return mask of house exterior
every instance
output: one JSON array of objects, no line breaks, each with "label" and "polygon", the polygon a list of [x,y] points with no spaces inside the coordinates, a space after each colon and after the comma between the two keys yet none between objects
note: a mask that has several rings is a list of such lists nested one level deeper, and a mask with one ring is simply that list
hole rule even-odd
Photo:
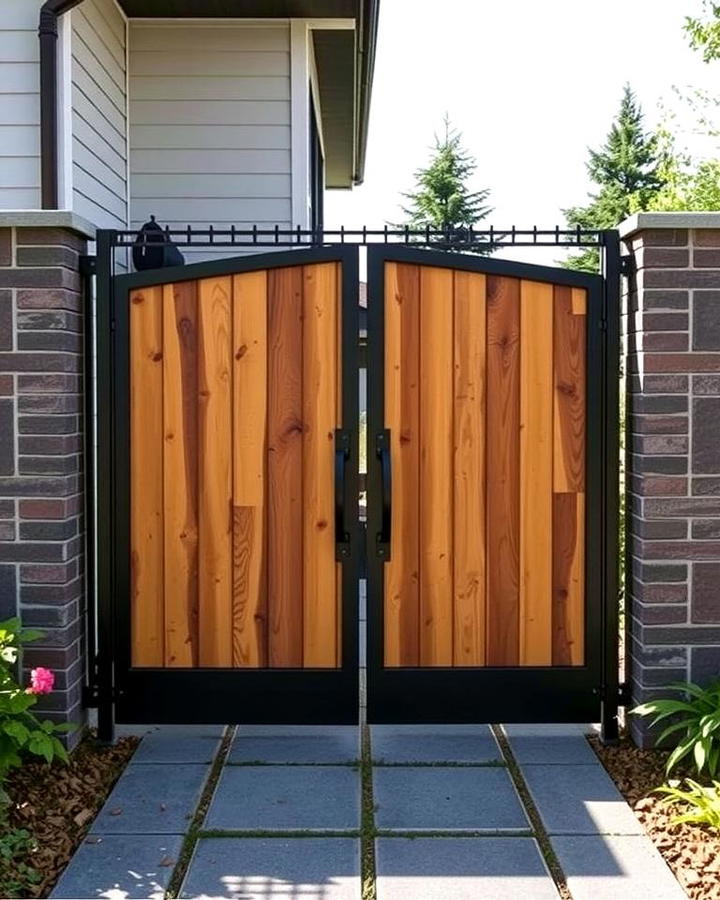
[{"label": "house exterior", "polygon": [[[317,228],[322,224],[324,189],[349,189],[362,180],[377,23],[378,0],[4,0],[0,7],[0,618],[20,613],[26,625],[43,629],[45,638],[26,652],[25,666],[47,665],[56,671],[56,686],[43,711],[60,720],[83,721],[88,702],[85,648],[90,575],[85,564],[84,429],[88,392],[83,388],[85,322],[80,257],[92,251],[96,229],[136,229],[153,215],[164,227]],[[207,258],[214,250],[184,249],[187,263]],[[125,254],[116,254],[118,270],[129,264]]]}]

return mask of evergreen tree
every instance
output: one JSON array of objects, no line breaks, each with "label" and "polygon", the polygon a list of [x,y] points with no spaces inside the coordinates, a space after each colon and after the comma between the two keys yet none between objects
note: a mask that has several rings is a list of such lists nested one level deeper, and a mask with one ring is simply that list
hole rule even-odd
[{"label": "evergreen tree", "polygon": [[[586,165],[589,176],[599,189],[597,193],[589,195],[590,201],[586,206],[571,208],[563,211],[569,227],[596,229],[614,228],[631,213],[648,209],[663,186],[663,162],[656,138],[646,133],[643,126],[643,113],[629,85],[625,85],[619,112],[610,129],[604,145],[598,151],[590,150],[590,158]],[[597,273],[599,259],[597,250],[590,249],[569,259],[566,266]]]},{"label": "evergreen tree", "polygon": [[491,190],[470,191],[467,183],[478,167],[474,158],[463,146],[461,134],[453,129],[445,116],[443,137],[436,136],[428,166],[414,172],[416,182],[415,189],[402,195],[409,203],[401,208],[407,219],[401,227],[407,226],[413,229],[463,230],[476,224],[491,212],[491,207],[485,205]]}]

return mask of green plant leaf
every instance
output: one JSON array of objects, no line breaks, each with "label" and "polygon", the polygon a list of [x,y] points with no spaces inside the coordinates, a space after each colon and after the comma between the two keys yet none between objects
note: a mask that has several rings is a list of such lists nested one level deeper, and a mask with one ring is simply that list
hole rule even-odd
[{"label": "green plant leaf", "polygon": [[39,640],[45,636],[45,633],[41,631],[32,629],[24,629],[17,635],[17,639],[20,644],[25,644]]},{"label": "green plant leaf", "polygon": [[28,739],[30,733],[27,727],[21,722],[16,719],[9,719],[2,723],[2,731],[11,737],[22,747]]},{"label": "green plant leaf", "polygon": [[707,748],[705,743],[702,739],[694,742],[693,749],[693,753],[694,759],[698,772],[702,771],[705,765],[707,758]]},{"label": "green plant leaf", "polygon": [[54,749],[52,739],[47,735],[41,731],[36,731],[31,733],[27,746],[28,750],[35,755],[42,756],[48,763],[52,761],[54,754]]}]

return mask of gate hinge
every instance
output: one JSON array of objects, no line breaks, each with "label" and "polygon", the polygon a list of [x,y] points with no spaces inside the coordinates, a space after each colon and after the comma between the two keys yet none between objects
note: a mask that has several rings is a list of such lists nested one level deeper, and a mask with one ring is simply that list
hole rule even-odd
[{"label": "gate hinge", "polygon": [[78,261],[80,274],[84,276],[91,276],[96,274],[97,270],[97,257],[92,255],[81,255]]},{"label": "gate hinge", "polygon": [[635,273],[634,256],[630,255],[620,256],[620,272],[622,276],[630,277]]}]

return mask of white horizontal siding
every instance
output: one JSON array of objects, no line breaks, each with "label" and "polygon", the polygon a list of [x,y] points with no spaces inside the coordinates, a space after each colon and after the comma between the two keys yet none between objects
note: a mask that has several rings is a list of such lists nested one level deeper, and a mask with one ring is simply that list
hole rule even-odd
[{"label": "white horizontal siding", "polygon": [[[288,228],[291,218],[290,51],[289,26],[214,26],[177,23],[171,26],[131,24],[129,68],[130,112],[131,227],[138,227],[153,214],[162,225],[203,228],[210,224],[251,228],[255,224]],[[219,255],[235,255],[234,249],[180,248],[189,261]]]},{"label": "white horizontal siding", "polygon": [[0,0],[0,209],[31,209],[40,207],[39,123],[40,119],[39,96],[39,45],[37,32],[41,0]]},{"label": "white horizontal siding", "polygon": [[99,227],[126,228],[128,223],[127,192],[127,112],[125,23],[113,0],[86,0],[72,11],[72,149],[73,209]]}]

